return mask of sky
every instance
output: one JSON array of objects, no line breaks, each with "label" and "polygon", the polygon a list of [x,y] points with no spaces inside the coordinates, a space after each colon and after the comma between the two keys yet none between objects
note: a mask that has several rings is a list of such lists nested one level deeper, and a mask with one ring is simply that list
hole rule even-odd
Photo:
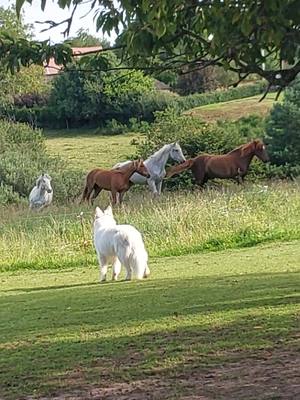
[{"label": "sky", "polygon": [[[65,29],[66,25],[63,25],[52,29],[42,33],[39,31],[48,26],[35,23],[38,21],[52,20],[58,22],[65,19],[70,16],[71,11],[67,9],[63,10],[58,7],[57,0],[47,0],[46,7],[44,12],[40,9],[41,0],[32,0],[32,4],[25,3],[23,7],[23,19],[25,23],[33,24],[34,30],[34,35],[37,40],[43,40],[50,39],[52,43],[57,43],[62,41],[66,38],[60,33]],[[103,37],[101,32],[96,33],[96,23],[93,21],[94,11],[90,12],[86,17],[82,18],[81,17],[88,13],[90,9],[90,4],[82,4],[78,9],[74,16],[70,32],[70,36],[75,36],[76,32],[81,28],[88,29],[89,33],[97,37]],[[0,6],[7,7],[15,4],[15,0],[0,0]],[[104,37],[110,41],[112,45],[117,35],[114,34],[110,37],[106,35]]]}]

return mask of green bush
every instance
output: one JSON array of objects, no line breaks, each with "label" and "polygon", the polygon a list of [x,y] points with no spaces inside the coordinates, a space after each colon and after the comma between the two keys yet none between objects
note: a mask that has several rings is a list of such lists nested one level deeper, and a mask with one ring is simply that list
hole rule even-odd
[{"label": "green bush", "polygon": [[18,202],[23,198],[27,198],[31,190],[35,183],[37,176],[44,172],[49,173],[53,179],[54,197],[56,201],[61,202],[72,199],[78,195],[82,187],[82,176],[81,172],[70,170],[61,159],[51,157],[47,154],[43,136],[40,130],[34,129],[28,125],[0,120],[0,150],[1,154],[0,163],[0,202],[5,203]]},{"label": "green bush", "polygon": [[287,164],[293,166],[300,166],[300,99],[300,78],[294,84],[285,91],[283,102],[278,104],[275,104],[271,111],[270,115],[267,121],[267,137],[269,145],[270,153],[273,162],[278,165],[283,165]]},{"label": "green bush", "polygon": [[107,75],[102,73],[92,74],[87,74],[75,69],[58,77],[54,82],[48,106],[36,106],[32,108],[11,106],[0,107],[0,115],[14,119],[20,122],[26,122],[34,126],[54,128],[76,127],[84,125],[105,126],[108,121],[116,120],[122,124],[127,124],[132,117],[140,121],[154,122],[156,111],[163,111],[169,108],[174,108],[181,112],[196,107],[256,95],[263,92],[265,86],[262,82],[245,85],[235,88],[185,96],[178,96],[166,91],[153,91],[153,84],[150,78],[145,76],[139,71],[123,77],[122,73]]}]

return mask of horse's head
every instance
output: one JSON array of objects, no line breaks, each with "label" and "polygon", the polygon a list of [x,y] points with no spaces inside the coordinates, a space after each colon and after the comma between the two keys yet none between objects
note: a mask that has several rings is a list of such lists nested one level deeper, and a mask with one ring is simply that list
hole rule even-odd
[{"label": "horse's head", "polygon": [[36,184],[36,186],[41,189],[41,190],[46,191],[49,193],[52,193],[51,179],[52,179],[49,175],[45,174],[43,174],[37,179]]},{"label": "horse's head", "polygon": [[260,140],[255,140],[253,141],[254,149],[254,153],[260,160],[264,162],[268,162],[269,160],[269,156],[266,150],[266,147],[264,143]]},{"label": "horse's head", "polygon": [[186,159],[183,154],[182,150],[180,146],[177,142],[173,143],[172,142],[171,147],[170,156],[173,160],[178,162],[181,163],[186,161]]},{"label": "horse's head", "polygon": [[235,151],[239,151],[241,156],[244,157],[251,157],[255,156],[259,158],[261,161],[265,162],[269,161],[269,157],[266,150],[266,146],[264,144],[261,140],[253,140],[253,141],[242,146],[236,149],[235,150]]},{"label": "horse's head", "polygon": [[145,165],[144,164],[142,159],[140,159],[135,161],[134,160],[135,172],[136,172],[145,177],[149,178],[150,176],[150,175]]}]

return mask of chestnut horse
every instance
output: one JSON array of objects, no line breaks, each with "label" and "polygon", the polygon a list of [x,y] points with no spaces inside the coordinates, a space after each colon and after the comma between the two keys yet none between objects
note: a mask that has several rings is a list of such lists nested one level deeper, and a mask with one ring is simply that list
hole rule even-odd
[{"label": "chestnut horse", "polygon": [[258,140],[254,140],[235,149],[224,155],[215,155],[203,154],[191,159],[180,165],[170,168],[167,172],[167,177],[170,177],[176,174],[183,172],[184,170],[191,169],[198,185],[203,186],[209,179],[218,178],[224,179],[229,178],[235,179],[238,183],[242,183],[246,174],[247,174],[250,164],[254,156],[258,157],[261,161],[265,162],[269,161],[269,157],[266,151],[266,148],[262,141]]},{"label": "chestnut horse", "polygon": [[121,203],[125,192],[129,189],[132,184],[130,181],[130,177],[135,173],[137,173],[148,178],[149,174],[143,163],[143,160],[133,161],[126,167],[108,170],[97,168],[90,171],[86,178],[86,184],[83,192],[82,199],[92,203],[103,189],[111,192],[112,199],[112,203],[115,204],[119,201]]}]

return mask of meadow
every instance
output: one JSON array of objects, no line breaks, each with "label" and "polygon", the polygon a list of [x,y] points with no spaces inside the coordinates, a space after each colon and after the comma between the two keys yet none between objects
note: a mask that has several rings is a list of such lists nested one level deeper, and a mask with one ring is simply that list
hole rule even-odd
[{"label": "meadow", "polygon": [[[124,204],[113,210],[118,223],[131,223],[142,232],[149,255],[150,278],[141,282],[124,282],[124,270],[119,282],[99,284],[99,271],[92,241],[92,226],[94,207],[75,203],[55,204],[39,213],[30,212],[25,202],[15,206],[0,207],[0,399],[48,400],[81,399],[121,400],[180,399],[294,399],[299,397],[299,358],[300,210],[300,181],[269,182],[242,185],[210,183],[205,190],[166,192],[159,198],[153,198],[147,190],[131,189],[125,196]],[[54,155],[58,154],[83,171],[98,166],[108,167],[135,152],[131,141],[141,137],[135,133],[115,136],[98,135],[92,130],[46,132],[48,150]],[[102,193],[95,203],[105,208],[109,203],[108,193]],[[216,119],[228,113],[221,103]],[[246,102],[252,99],[244,99],[238,109],[247,112]]]},{"label": "meadow", "polygon": [[121,160],[126,160],[127,156],[135,152],[135,146],[131,143],[141,137],[139,134],[129,133],[117,135],[105,135],[97,134],[97,129],[81,129],[75,130],[71,130],[45,131],[46,141],[47,148],[50,154],[60,156],[70,164],[68,165],[87,171],[98,166],[105,168],[109,168]]},{"label": "meadow", "polygon": [[[231,186],[226,189],[222,186],[204,191],[166,193],[159,199],[153,199],[148,191],[140,192],[131,191],[126,195],[124,206],[117,208],[115,214],[119,223],[129,222],[136,226],[143,234],[147,248],[151,257],[175,256],[212,250],[250,246],[269,241],[300,239],[300,188],[298,183],[280,183],[282,184],[259,185],[249,184],[245,187]],[[13,209],[1,208],[0,213],[1,222],[0,229],[0,270],[9,271],[30,268],[40,269],[47,268],[64,268],[95,264],[95,258],[91,238],[91,229],[94,209],[86,206],[70,204],[62,207],[52,207],[39,214],[32,214],[27,208]],[[109,201],[108,192],[102,194],[97,203],[106,208]]]},{"label": "meadow", "polygon": [[[263,101],[259,102],[262,96],[263,95],[258,95],[241,99],[233,100],[194,108],[184,113],[186,114],[198,117],[208,122],[215,122],[213,121],[228,119],[233,120],[237,120],[240,118],[255,114],[265,116],[269,113],[275,101],[276,93],[269,93]],[[282,100],[282,94],[281,96],[278,101]]]}]

